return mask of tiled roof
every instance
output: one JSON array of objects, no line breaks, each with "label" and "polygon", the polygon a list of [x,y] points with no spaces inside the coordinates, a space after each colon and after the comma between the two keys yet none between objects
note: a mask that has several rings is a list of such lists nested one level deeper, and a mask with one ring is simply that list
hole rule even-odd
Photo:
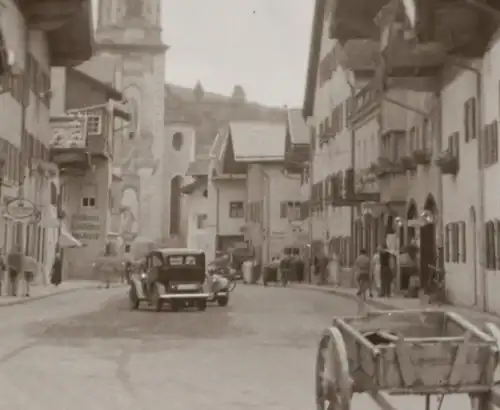
[{"label": "tiled roof", "polygon": [[310,140],[309,133],[309,129],[303,118],[302,114],[301,109],[290,109],[288,112],[288,125],[291,139],[291,143],[296,145],[309,144]]},{"label": "tiled roof", "polygon": [[209,163],[210,163],[209,158],[197,158],[189,164],[188,169],[186,173],[186,176],[199,176],[208,175]]},{"label": "tiled roof", "polygon": [[235,160],[242,162],[283,160],[286,134],[286,125],[277,123],[255,122],[231,122],[229,125],[233,147]]},{"label": "tiled roof", "polygon": [[98,55],[91,58],[91,59],[76,67],[75,67],[78,71],[82,72],[107,85],[114,86],[115,81],[115,77],[117,69],[118,59],[115,57],[109,56]]},{"label": "tiled roof", "polygon": [[50,143],[50,147],[56,149],[79,148],[86,148],[87,144],[86,134],[84,132],[84,128],[82,122],[78,119],[74,117],[51,117],[51,125],[53,132],[53,137]]}]

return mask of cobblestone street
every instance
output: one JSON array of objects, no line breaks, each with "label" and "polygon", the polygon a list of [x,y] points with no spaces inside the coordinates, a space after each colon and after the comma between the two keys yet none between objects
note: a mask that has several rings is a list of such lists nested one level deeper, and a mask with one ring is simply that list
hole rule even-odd
[{"label": "cobblestone street", "polygon": [[[65,410],[74,409],[119,410],[162,408],[170,410],[201,408],[208,410],[243,409],[275,409],[302,410],[314,408],[313,376],[316,344],[320,333],[334,315],[353,314],[357,307],[352,300],[311,290],[239,285],[228,308],[211,307],[204,313],[194,311],[157,313],[151,310],[129,311],[124,287],[105,290],[82,290],[0,310],[0,390],[3,406],[13,410]],[[469,408],[464,397],[445,399],[443,410]],[[409,410],[421,408],[424,399],[399,399],[399,403]],[[357,397],[352,410],[376,408],[362,397]]]}]

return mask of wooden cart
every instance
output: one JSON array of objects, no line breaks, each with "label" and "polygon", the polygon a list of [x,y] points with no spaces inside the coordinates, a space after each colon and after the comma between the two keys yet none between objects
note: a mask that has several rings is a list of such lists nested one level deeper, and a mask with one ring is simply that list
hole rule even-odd
[{"label": "wooden cart", "polygon": [[495,389],[494,375],[499,360],[500,344],[500,331],[494,324],[488,324],[484,332],[457,314],[440,310],[429,309],[410,311],[384,311],[370,312],[362,316],[335,318],[332,326],[323,333],[318,349],[316,367],[316,401],[318,410],[350,410],[353,393],[367,393],[382,410],[391,410],[397,408],[391,400],[391,395],[425,395],[425,410],[430,410],[431,395],[439,395],[439,409],[446,394],[467,393],[471,399],[471,408],[478,410],[492,410],[494,405],[500,405],[500,395]]}]

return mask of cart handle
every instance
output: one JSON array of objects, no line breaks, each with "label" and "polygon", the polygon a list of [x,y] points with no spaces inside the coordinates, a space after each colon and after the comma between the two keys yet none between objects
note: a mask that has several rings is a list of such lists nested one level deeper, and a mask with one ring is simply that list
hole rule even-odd
[{"label": "cart handle", "polygon": [[495,339],[462,317],[454,312],[448,312],[445,312],[445,316],[466,331],[469,331],[484,342],[492,343],[496,343]]},{"label": "cart handle", "polygon": [[373,344],[368,340],[357,330],[340,318],[334,318],[334,325],[343,330],[356,340],[360,344],[369,349],[374,357],[379,356],[381,352],[380,349]]},{"label": "cart handle", "polygon": [[[403,337],[404,342],[417,343],[423,343],[456,342],[463,341],[465,337],[461,336],[454,336],[442,337],[438,336],[417,338],[413,337]],[[396,343],[400,338],[397,336],[388,332],[382,331],[378,331],[379,334],[385,338],[386,338],[392,342]]]}]

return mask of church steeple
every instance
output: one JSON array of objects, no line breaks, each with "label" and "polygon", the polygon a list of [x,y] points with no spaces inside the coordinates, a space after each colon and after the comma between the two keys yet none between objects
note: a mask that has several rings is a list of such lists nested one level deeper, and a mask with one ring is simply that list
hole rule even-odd
[{"label": "church steeple", "polygon": [[112,27],[127,27],[148,29],[161,30],[161,14],[162,10],[161,3],[162,0],[99,0],[97,32],[102,31]]}]

